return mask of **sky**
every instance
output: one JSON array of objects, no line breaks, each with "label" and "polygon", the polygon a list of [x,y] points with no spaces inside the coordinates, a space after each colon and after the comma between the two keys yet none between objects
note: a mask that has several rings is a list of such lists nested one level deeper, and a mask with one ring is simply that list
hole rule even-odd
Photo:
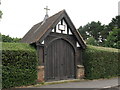
[{"label": "sky", "polygon": [[64,9],[65,9],[75,26],[77,30],[80,26],[83,26],[92,21],[99,21],[103,24],[105,24],[107,25],[112,19],[113,18],[118,15],[118,3],[120,0],[1,0],[0,10],[2,10],[3,14],[3,16],[1,20],[0,21],[0,33],[5,34],[3,35],[8,35],[12,37],[16,37],[21,38],[32,28],[32,26],[42,21],[43,20],[46,13],[46,12],[44,9],[47,5],[50,10],[48,13],[50,17],[51,16],[60,11]]}]

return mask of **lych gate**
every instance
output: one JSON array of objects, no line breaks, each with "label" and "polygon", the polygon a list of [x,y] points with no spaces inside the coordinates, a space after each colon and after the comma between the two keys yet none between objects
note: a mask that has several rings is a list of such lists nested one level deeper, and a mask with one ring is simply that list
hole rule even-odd
[{"label": "lych gate", "polygon": [[55,80],[59,80],[68,79],[79,78],[83,77],[84,73],[84,69],[85,68],[81,67],[82,63],[82,50],[86,48],[86,46],[80,34],[76,29],[73,24],[66,12],[64,9],[56,14],[50,17],[49,18],[47,14],[45,18],[42,22],[41,22],[33,26],[29,32],[23,37],[21,41],[24,43],[28,43],[37,47],[39,61],[38,72],[38,80],[41,81],[46,80],[44,81]]}]

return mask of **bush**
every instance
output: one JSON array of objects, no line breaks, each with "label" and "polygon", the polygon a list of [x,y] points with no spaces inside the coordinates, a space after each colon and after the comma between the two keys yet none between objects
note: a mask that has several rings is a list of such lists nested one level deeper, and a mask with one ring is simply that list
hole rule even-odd
[{"label": "bush", "polygon": [[85,75],[87,79],[94,79],[103,78],[107,78],[120,75],[120,71],[118,74],[118,63],[119,63],[118,60],[118,55],[120,55],[120,52],[119,54],[118,49],[108,48],[93,46],[88,46],[86,50],[84,51],[83,55],[84,61],[85,71]]},{"label": "bush", "polygon": [[36,52],[34,48],[30,47],[28,44],[14,43],[3,43],[2,46],[3,46],[2,51],[2,86],[3,88],[7,88],[19,86],[33,84],[36,82],[37,78],[37,69],[36,71],[37,63]]}]

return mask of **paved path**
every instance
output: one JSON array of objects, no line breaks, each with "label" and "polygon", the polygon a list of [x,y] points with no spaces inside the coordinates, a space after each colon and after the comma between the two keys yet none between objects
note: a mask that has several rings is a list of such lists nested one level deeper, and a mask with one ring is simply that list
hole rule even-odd
[{"label": "paved path", "polygon": [[[59,84],[45,85],[38,87],[34,87],[37,88],[108,88],[116,86],[118,86],[118,78],[114,78],[110,79],[98,80],[87,81],[77,82],[72,82]],[[119,79],[120,81],[120,78]]]}]

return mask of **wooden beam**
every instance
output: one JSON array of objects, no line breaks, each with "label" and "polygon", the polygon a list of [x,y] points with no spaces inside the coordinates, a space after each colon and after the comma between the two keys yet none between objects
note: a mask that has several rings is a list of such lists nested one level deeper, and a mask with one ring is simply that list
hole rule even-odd
[{"label": "wooden beam", "polygon": [[61,25],[63,25],[63,19],[61,19]]},{"label": "wooden beam", "polygon": [[56,32],[56,25],[54,28],[54,32]]},{"label": "wooden beam", "polygon": [[69,34],[69,26],[67,24],[67,34]]}]

